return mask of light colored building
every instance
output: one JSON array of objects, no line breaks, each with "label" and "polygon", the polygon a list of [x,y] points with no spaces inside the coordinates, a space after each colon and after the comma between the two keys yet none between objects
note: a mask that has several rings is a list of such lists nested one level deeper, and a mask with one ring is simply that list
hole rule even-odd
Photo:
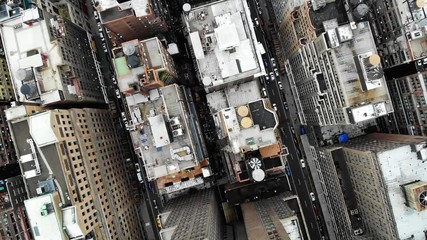
[{"label": "light colored building", "polygon": [[[144,239],[138,213],[138,197],[132,194],[125,160],[122,154],[121,143],[113,126],[110,114],[107,110],[89,109],[51,110],[29,114],[24,105],[8,109],[8,118],[27,192],[30,199],[25,204],[28,210],[34,236],[41,235],[36,239],[73,239],[80,235],[100,239]],[[65,211],[72,215],[66,220],[61,220],[61,216],[65,217]],[[46,210],[45,218],[41,214]]]},{"label": "light colored building", "polygon": [[158,216],[158,226],[160,226],[160,240],[175,240],[198,239],[205,240],[218,239],[222,239],[223,231],[219,207],[213,190],[202,190],[177,198],[172,199]]},{"label": "light colored building", "polygon": [[6,179],[0,179],[0,238],[7,240],[28,240],[32,239],[30,230],[30,226],[27,226],[27,214],[26,210],[24,206],[24,200],[27,199],[27,194],[23,180],[22,176],[18,175],[19,176],[10,177]]},{"label": "light colored building", "polygon": [[[376,133],[353,139],[342,145],[318,151],[316,167],[323,176],[325,182],[321,185],[328,200],[328,211],[337,211],[334,223],[335,229],[346,233],[347,235],[339,235],[339,239],[349,239],[350,234],[359,235],[363,234],[372,236],[373,239],[424,239],[427,227],[426,219],[427,193],[427,182],[425,175],[427,152],[426,148],[427,138],[415,136]],[[346,220],[339,219],[339,212],[344,216]]]},{"label": "light colored building", "polygon": [[214,92],[207,95],[207,99],[210,110],[215,123],[216,131],[220,140],[220,146],[225,159],[230,182],[262,181],[267,176],[269,172],[274,172],[284,168],[283,153],[283,147],[277,130],[279,122],[277,115],[268,99],[261,98],[258,81],[251,81],[243,83]]},{"label": "light colored building", "polygon": [[287,72],[296,103],[300,118],[302,124],[308,124],[322,126],[342,124],[353,124],[376,118],[392,112],[393,108],[383,74],[383,71],[370,28],[369,23],[363,22],[356,24],[347,24],[339,26],[335,19],[324,22],[325,31],[313,41],[305,44],[286,63]]},{"label": "light colored building", "polygon": [[114,42],[129,41],[135,39],[144,39],[152,37],[159,33],[166,32],[169,27],[167,20],[169,16],[168,5],[166,1],[156,0],[129,0],[125,1],[109,0],[94,0],[93,2],[95,7],[100,14],[101,21],[110,32],[108,33],[111,35]]},{"label": "light colored building", "polygon": [[20,102],[40,103],[44,105],[49,105],[61,103],[80,102],[105,103],[106,99],[105,90],[102,86],[102,78],[92,45],[92,41],[90,35],[79,27],[57,15],[52,15],[37,8],[32,8],[22,12],[20,16],[3,21],[0,29],[7,62],[15,92],[15,99]]},{"label": "light colored building", "polygon": [[145,168],[148,180],[150,181],[155,180],[158,189],[161,194],[172,194],[204,183],[204,177],[210,176],[210,170],[206,147],[203,138],[192,96],[190,91],[184,87],[173,84],[172,85],[150,90],[146,96],[140,93],[128,96],[126,98],[129,114],[121,113],[130,119],[128,119],[128,126],[135,151],[139,156]]},{"label": "light colored building", "polygon": [[137,39],[122,43],[120,47],[112,49],[114,66],[117,78],[117,84],[121,92],[127,95],[140,92],[147,93],[151,89],[158,88],[173,83],[178,76],[175,68],[174,61],[158,38],[154,38],[146,39],[141,41]]},{"label": "light colored building", "polygon": [[228,0],[226,1],[217,1],[192,8],[191,11],[183,15],[183,19],[188,36],[188,40],[197,70],[199,80],[204,85],[206,92],[210,92],[224,88],[224,87],[233,85],[239,82],[248,81],[254,78],[266,74],[261,56],[263,47],[257,40],[255,34],[250,12],[246,1],[238,0]]}]

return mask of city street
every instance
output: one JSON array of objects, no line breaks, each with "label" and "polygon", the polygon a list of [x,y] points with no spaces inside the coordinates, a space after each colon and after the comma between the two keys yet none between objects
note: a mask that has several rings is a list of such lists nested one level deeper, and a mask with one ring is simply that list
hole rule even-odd
[{"label": "city street", "polygon": [[[313,202],[310,195],[314,188],[311,186],[310,175],[307,169],[302,167],[299,156],[302,151],[295,131],[299,131],[299,127],[295,127],[296,130],[292,131],[294,121],[298,122],[295,105],[288,80],[284,75],[275,76],[275,80],[270,79],[269,81],[264,80],[265,85],[271,102],[277,106],[277,112],[279,119],[279,126],[281,129],[283,143],[288,148],[289,154],[286,158],[291,171],[295,192],[299,197],[305,220],[307,224],[309,239],[321,239],[323,234],[317,220],[316,212],[314,211],[313,204],[315,204],[318,209],[317,200]],[[266,51],[264,55],[264,61],[269,63],[266,67],[267,75],[275,71],[270,59],[274,57],[272,53],[274,52],[271,45],[266,39],[266,33],[268,34],[269,30],[267,26],[273,23],[269,16],[266,5],[266,1],[260,0],[258,4],[261,6],[262,14],[260,17],[256,0],[248,1],[253,18],[262,19],[258,22],[263,22],[256,29],[256,34],[259,41],[263,44]],[[278,83],[281,80],[284,89],[280,90]],[[285,109],[285,100],[289,109]]]}]

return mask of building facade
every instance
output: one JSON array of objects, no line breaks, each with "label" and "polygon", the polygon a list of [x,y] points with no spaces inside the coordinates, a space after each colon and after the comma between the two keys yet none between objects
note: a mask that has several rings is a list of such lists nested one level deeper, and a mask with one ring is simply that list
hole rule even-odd
[{"label": "building facade", "polygon": [[314,162],[323,182],[322,189],[317,189],[319,193],[322,192],[327,200],[327,208],[333,220],[333,229],[338,239],[351,239],[356,236],[363,236],[375,239],[425,239],[427,226],[423,220],[426,216],[426,206],[427,184],[423,173],[426,163],[426,137],[375,133],[353,139],[346,143],[335,147],[313,150],[317,156]]},{"label": "building facade", "polygon": [[10,133],[5,113],[7,106],[0,106],[0,145],[1,143],[0,150],[0,167],[5,166],[11,164],[17,163],[17,160],[15,151],[12,139]]},{"label": "building facade", "polygon": [[14,99],[14,95],[13,88],[8,68],[8,63],[7,65],[6,59],[4,55],[0,55],[0,100],[3,101],[13,101]]},{"label": "building facade", "polygon": [[27,198],[27,194],[22,176],[18,175],[18,176],[11,177],[4,179],[0,179],[0,238],[6,240],[29,240],[33,239],[31,233],[24,202]]},{"label": "building facade", "polygon": [[[89,109],[51,110],[34,114],[27,114],[24,106],[18,106],[9,110],[8,119],[10,123],[19,161],[29,198],[26,203],[27,208],[36,209],[44,206],[47,215],[51,218],[50,213],[60,216],[60,212],[68,218],[60,223],[59,230],[54,233],[48,222],[32,211],[29,217],[33,233],[39,239],[73,239],[79,236],[93,237],[97,239],[144,239],[138,213],[138,207],[139,197],[133,195],[125,166],[126,162],[122,154],[121,143],[118,138],[108,110]],[[50,236],[58,236],[58,238],[47,238]],[[46,206],[45,201],[51,202]]]},{"label": "building facade", "polygon": [[160,234],[161,240],[174,240],[197,239],[201,239],[205,240],[212,239],[222,239],[222,222],[220,214],[219,206],[217,202],[215,194],[213,190],[202,190],[174,199],[167,203],[163,211],[158,216],[158,224],[161,229]]},{"label": "building facade", "polygon": [[37,6],[45,10],[53,15],[57,14],[66,19],[70,21],[84,30],[88,32],[92,32],[90,24],[88,9],[86,5],[86,1],[82,0],[62,0],[58,1],[44,0],[37,0]]},{"label": "building facade", "polygon": [[[65,103],[87,102],[94,103],[106,103],[105,90],[102,86],[102,78],[95,57],[95,51],[92,47],[92,40],[88,33],[76,25],[58,15],[52,15],[37,8],[32,8],[22,12],[19,17],[9,19],[5,21],[1,30],[3,45],[7,50],[6,56],[17,101],[39,103],[46,105]],[[27,41],[27,39],[35,39],[38,41]]]},{"label": "building facade", "polygon": [[94,2],[94,6],[100,14],[101,21],[107,29],[108,29],[113,41],[119,43],[123,41],[129,41],[135,39],[140,39],[140,40],[152,37],[159,33],[166,32],[169,28],[168,17],[169,17],[167,1],[144,0],[120,1],[96,0]]}]

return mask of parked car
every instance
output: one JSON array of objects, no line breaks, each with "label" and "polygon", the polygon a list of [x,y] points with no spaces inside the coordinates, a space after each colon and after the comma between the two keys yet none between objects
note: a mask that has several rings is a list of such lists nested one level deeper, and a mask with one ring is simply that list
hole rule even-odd
[{"label": "parked car", "polygon": [[123,122],[127,123],[127,118],[125,112],[121,112],[121,117],[122,115]]},{"label": "parked car", "polygon": [[255,18],[254,20],[255,26],[257,26],[258,28],[259,24],[258,18]]},{"label": "parked car", "polygon": [[305,160],[304,159],[300,159],[301,167],[304,168],[306,167]]},{"label": "parked car", "polygon": [[273,103],[272,106],[275,111],[278,111],[276,103]]},{"label": "parked car", "polygon": [[99,18],[98,13],[99,12],[95,11],[93,13],[95,19],[98,20]]},{"label": "parked car", "polygon": [[272,65],[273,68],[276,67],[276,62],[274,58],[271,58],[270,61]]},{"label": "parked car", "polygon": [[317,200],[316,199],[315,196],[313,192],[310,192],[310,195],[311,199],[313,202]]},{"label": "parked car", "polygon": [[286,174],[290,177],[291,175],[292,177],[292,174],[289,166],[286,164],[285,167]]},{"label": "parked car", "polygon": [[278,77],[279,76],[279,72],[277,68],[275,68],[273,69],[276,76]]},{"label": "parked car", "polygon": [[111,77],[113,84],[117,84],[117,80],[116,80],[115,76],[113,76]]},{"label": "parked car", "polygon": [[121,94],[119,89],[116,89],[115,92],[116,92],[116,96],[117,98],[121,98]]},{"label": "parked car", "polygon": [[280,90],[283,90],[283,86],[281,81],[278,81],[278,85]]},{"label": "parked car", "polygon": [[139,164],[140,163],[135,163],[135,167],[137,172],[141,172],[141,170]]}]

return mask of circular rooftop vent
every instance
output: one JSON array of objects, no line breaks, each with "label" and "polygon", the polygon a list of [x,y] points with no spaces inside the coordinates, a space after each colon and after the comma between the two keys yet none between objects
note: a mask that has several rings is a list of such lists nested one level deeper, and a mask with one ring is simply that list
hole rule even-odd
[{"label": "circular rooftop vent", "polygon": [[186,13],[190,12],[192,8],[190,4],[188,3],[184,3],[186,4],[183,4],[182,8],[185,13]]},{"label": "circular rooftop vent", "polygon": [[254,157],[253,159],[252,157],[249,161],[249,165],[251,169],[260,169],[262,165],[261,160],[258,158]]},{"label": "circular rooftop vent", "polygon": [[31,87],[27,84],[23,84],[20,89],[21,93],[25,95],[29,95],[31,92]]},{"label": "circular rooftop vent", "polygon": [[264,180],[265,176],[265,172],[261,169],[257,169],[252,172],[252,177],[255,181],[259,182]]},{"label": "circular rooftop vent", "polygon": [[123,48],[123,53],[124,51],[125,55],[129,56],[135,53],[136,49],[135,46],[131,45],[129,46],[127,46]]},{"label": "circular rooftop vent", "polygon": [[424,191],[420,193],[419,198],[419,203],[423,206],[427,206],[427,191]]}]

